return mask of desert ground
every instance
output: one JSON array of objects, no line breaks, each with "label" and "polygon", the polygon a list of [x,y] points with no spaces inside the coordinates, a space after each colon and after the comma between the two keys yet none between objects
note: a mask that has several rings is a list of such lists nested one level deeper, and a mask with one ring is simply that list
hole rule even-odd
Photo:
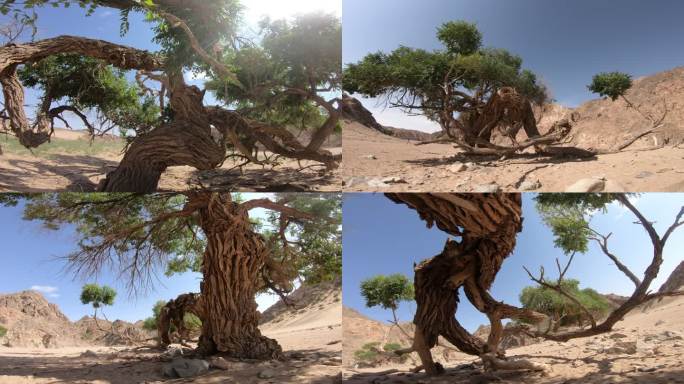
[{"label": "desert ground", "polygon": [[[458,352],[441,348],[439,354],[433,349],[433,356],[446,367],[445,375],[429,378],[423,373],[412,373],[413,363],[409,359],[405,364],[391,363],[378,367],[362,368],[348,359],[344,360],[344,382],[356,383],[491,383],[565,384],[596,383],[684,383],[684,339],[684,297],[665,300],[648,309],[638,309],[626,316],[612,332],[594,337],[577,339],[564,343],[547,341],[506,350],[507,357],[526,359],[546,366],[546,371],[537,373],[521,371],[511,372],[483,373],[478,359]],[[345,336],[347,332],[347,315],[345,315]],[[357,317],[357,324],[362,321]]]},{"label": "desert ground", "polygon": [[85,345],[50,348],[0,346],[0,383],[96,383],[100,384],[149,383],[313,383],[320,384],[341,382],[341,292],[339,284],[297,290],[291,297],[295,304],[294,310],[278,304],[265,311],[262,319],[266,320],[260,327],[266,336],[276,339],[283,348],[286,359],[282,361],[241,361],[227,358],[222,360],[210,359],[211,368],[208,372],[195,377],[170,379],[164,377],[162,370],[180,350],[186,355],[190,350],[174,344],[165,352],[147,346],[99,346]]},{"label": "desert ground", "polygon": [[[564,191],[580,180],[590,178],[609,180],[622,187],[622,191],[648,192],[652,191],[671,192],[684,190],[684,147],[666,147],[648,151],[628,150],[614,154],[599,155],[589,159],[556,159],[540,158],[529,152],[503,160],[495,158],[461,158],[459,150],[448,144],[431,144],[416,146],[416,142],[385,135],[355,122],[345,124],[343,132],[344,151],[342,174],[344,191],[439,192],[488,192],[496,185],[503,191],[518,191],[522,190],[555,192]],[[619,192],[619,187],[608,191]]]},{"label": "desert ground", "polygon": [[[543,135],[555,122],[565,119],[572,122],[572,130],[563,145],[612,153],[617,145],[640,137],[619,153],[603,154],[588,158],[568,158],[537,156],[532,148],[506,158],[475,156],[464,157],[462,151],[449,144],[432,144],[417,146],[418,140],[429,141],[435,136],[405,128],[382,127],[367,110],[355,111],[355,116],[348,116],[343,131],[344,155],[342,169],[344,191],[451,192],[533,191],[542,192],[563,192],[582,180],[585,192],[660,192],[681,191],[684,187],[684,66],[635,80],[627,96],[643,112],[653,116],[663,116],[663,122],[655,128],[638,113],[624,102],[601,99],[590,100],[574,109],[554,103],[534,110],[539,129]],[[510,139],[495,135],[493,142],[500,145],[511,145]],[[519,143],[526,137],[522,129],[516,138]]]},{"label": "desert ground", "polygon": [[[65,129],[57,129],[51,141],[32,151],[27,150],[19,145],[15,139],[7,135],[0,135],[0,192],[94,191],[99,181],[115,168],[122,158],[123,141],[113,136],[98,137],[91,143],[87,135],[81,131],[73,131]],[[324,172],[324,167],[315,162],[278,159],[279,166],[250,164],[240,168],[241,160],[228,158],[220,168],[208,171],[199,171],[187,166],[171,167],[162,176],[159,187],[160,191],[181,191],[196,187],[227,189],[238,191],[338,191],[342,182],[338,170]],[[333,141],[328,150],[336,154],[341,153],[341,146]],[[262,152],[260,159],[265,159]]]}]

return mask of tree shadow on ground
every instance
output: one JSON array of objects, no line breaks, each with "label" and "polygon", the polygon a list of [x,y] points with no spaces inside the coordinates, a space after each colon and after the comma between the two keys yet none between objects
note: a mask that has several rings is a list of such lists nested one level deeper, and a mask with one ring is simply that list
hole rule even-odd
[{"label": "tree shadow on ground", "polygon": [[242,172],[238,169],[229,170],[225,169],[218,169],[206,171],[197,171],[193,173],[192,182],[211,189],[227,189],[239,191],[278,192],[298,192],[313,191],[333,187],[338,182],[332,172],[318,171],[310,168],[301,170],[289,168],[261,169],[247,169]]},{"label": "tree shadow on ground", "polygon": [[[427,384],[460,384],[482,384],[489,383],[532,384],[536,383],[553,384],[600,384],[605,383],[609,384],[618,383],[649,384],[684,383],[684,368],[665,370],[663,366],[651,372],[641,372],[637,370],[626,372],[615,372],[611,370],[613,362],[626,359],[630,360],[641,361],[641,357],[633,356],[621,356],[604,360],[587,357],[580,359],[583,364],[596,364],[599,371],[592,371],[580,377],[570,378],[566,376],[554,376],[553,372],[548,376],[538,372],[520,371],[485,373],[482,369],[471,364],[462,364],[456,367],[447,368],[442,375],[431,377],[423,373],[413,373],[407,370],[389,369],[385,371],[372,373],[359,373],[352,371],[345,374],[345,383],[354,383],[358,384],[367,383],[398,384],[420,383]],[[521,355],[515,357],[530,357],[550,359],[559,362],[570,362],[575,360],[556,356],[530,355]]]},{"label": "tree shadow on ground", "polygon": [[[83,383],[101,381],[113,384],[124,384],[146,382],[185,383],[262,383],[266,382],[277,383],[294,383],[329,384],[341,382],[340,363],[330,360],[341,353],[315,350],[286,351],[286,356],[298,356],[283,362],[277,362],[275,367],[271,367],[272,362],[250,362],[244,370],[229,370],[225,371],[212,369],[209,373],[189,379],[170,379],[162,376],[161,371],[164,364],[159,358],[160,353],[151,351],[122,355],[122,351],[118,353],[99,353],[97,358],[74,356],[39,356],[15,353],[11,356],[0,356],[0,382],[5,377],[21,381],[20,377],[29,377],[54,383]],[[265,380],[258,377],[258,373],[268,368],[275,373],[272,378]]]},{"label": "tree shadow on ground", "polygon": [[[48,160],[37,157],[29,159],[11,159],[7,160],[8,167],[0,168],[0,188],[17,192],[39,192],[62,191],[87,192],[95,191],[96,185],[88,178],[100,175],[104,175],[110,170],[115,168],[119,164],[115,161],[109,161],[94,157],[78,155],[50,155]],[[67,184],[63,187],[55,187],[54,183],[48,182],[52,178],[64,178]]]},{"label": "tree shadow on ground", "polygon": [[512,164],[521,165],[559,164],[588,162],[598,160],[598,156],[586,157],[554,156],[547,156],[528,153],[516,154],[507,156],[503,161],[500,156],[468,156],[463,154],[459,154],[447,157],[443,157],[427,158],[411,160],[404,160],[406,163],[428,167],[441,166],[447,166],[456,163],[472,163],[484,167],[501,167]]}]

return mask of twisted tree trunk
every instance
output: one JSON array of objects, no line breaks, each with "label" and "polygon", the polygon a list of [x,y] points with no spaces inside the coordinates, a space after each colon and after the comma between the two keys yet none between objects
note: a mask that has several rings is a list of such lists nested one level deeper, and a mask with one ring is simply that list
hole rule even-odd
[{"label": "twisted tree trunk", "polygon": [[267,254],[267,250],[262,237],[254,232],[246,211],[230,200],[230,194],[215,194],[204,194],[194,197],[200,199],[207,199],[205,208],[200,209],[200,224],[206,236],[207,245],[203,258],[202,272],[204,277],[200,287],[204,310],[202,329],[199,345],[200,352],[205,355],[219,353],[238,358],[261,359],[282,359],[282,349],[275,340],[262,336],[258,328],[258,314],[255,297],[260,271],[264,265]]},{"label": "twisted tree trunk", "polygon": [[[488,353],[496,354],[500,352],[498,348],[503,334],[502,318],[524,318],[530,320],[541,320],[544,316],[531,311],[520,310],[494,300],[488,292],[504,260],[514,249],[517,234],[522,228],[521,196],[517,194],[420,194],[388,193],[388,197],[395,202],[405,204],[416,210],[429,227],[434,225],[452,235],[460,237],[461,241],[447,240],[443,251],[438,255],[422,262],[415,267],[415,292],[417,309],[414,321],[416,332],[411,350],[419,354],[423,367],[428,374],[439,374],[443,369],[432,360],[430,349],[436,345],[438,337],[441,336],[465,353],[482,356]],[[471,304],[488,316],[492,327],[486,344],[466,331],[455,318],[458,301],[458,291],[462,286]]]}]

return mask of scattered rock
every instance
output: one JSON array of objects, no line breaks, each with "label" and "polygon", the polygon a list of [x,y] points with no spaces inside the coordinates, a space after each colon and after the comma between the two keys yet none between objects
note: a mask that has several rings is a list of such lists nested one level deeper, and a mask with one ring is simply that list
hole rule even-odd
[{"label": "scattered rock", "polygon": [[449,165],[447,168],[447,170],[453,173],[457,173],[465,171],[469,168],[468,167],[466,164],[460,163],[456,163]]},{"label": "scattered rock", "polygon": [[536,181],[525,181],[520,184],[519,189],[519,190],[523,191],[527,191],[536,190],[542,187],[542,183],[538,180],[534,180]]},{"label": "scattered rock", "polygon": [[652,172],[646,171],[644,171],[635,176],[637,177],[635,178],[641,179],[653,176],[654,174]]},{"label": "scattered rock", "polygon": [[80,357],[96,358],[98,357],[97,353],[91,350],[86,350],[85,352],[81,353]]},{"label": "scattered rock", "polygon": [[654,372],[658,369],[655,367],[639,367],[638,366],[637,371],[642,372]]},{"label": "scattered rock", "polygon": [[207,361],[199,359],[194,359],[176,358],[169,364],[165,364],[162,369],[162,373],[170,377],[175,377],[167,375],[172,371],[167,367],[171,367],[173,371],[178,377],[185,378],[194,377],[202,374],[208,372],[209,368],[209,364]]},{"label": "scattered rock", "polygon": [[214,356],[210,358],[209,359],[209,364],[211,368],[214,368],[224,370],[228,370],[234,367],[233,366],[233,365],[222,357],[218,357]]},{"label": "scattered rock", "polygon": [[619,339],[628,337],[628,336],[622,333],[613,333],[608,337],[611,339]]},{"label": "scattered rock", "polygon": [[377,157],[374,155],[373,154],[369,154],[369,155],[362,156],[363,159],[372,160],[377,160]]},{"label": "scattered rock", "polygon": [[471,377],[469,381],[467,382],[470,384],[485,384],[495,382],[501,382],[502,380],[501,378],[495,375],[487,373],[483,373],[485,374],[478,375]]},{"label": "scattered rock", "polygon": [[380,188],[385,188],[389,186],[389,184],[384,183],[382,180],[378,179],[371,179],[366,182],[366,183],[369,187]]},{"label": "scattered rock", "polygon": [[404,178],[398,177],[387,177],[381,180],[383,183],[390,184],[406,184],[407,182]]},{"label": "scattered rock", "polygon": [[479,193],[496,193],[500,191],[500,186],[494,183],[489,183],[491,184],[481,184],[474,187],[474,192]]},{"label": "scattered rock", "polygon": [[602,191],[605,187],[605,179],[601,178],[586,178],[578,181],[566,188],[565,192],[575,193],[590,192],[598,192]]},{"label": "scattered rock", "polygon": [[614,346],[609,348],[604,349],[603,352],[609,354],[635,354],[637,351],[637,347],[636,342],[616,342]]},{"label": "scattered rock", "polygon": [[178,378],[178,376],[172,365],[173,364],[164,364],[162,367],[162,374],[164,377],[171,378]]},{"label": "scattered rock", "polygon": [[257,377],[263,379],[268,379],[272,378],[276,376],[276,372],[274,370],[270,369],[264,369],[257,374]]},{"label": "scattered rock", "polygon": [[665,321],[661,320],[658,320],[655,324],[655,326],[659,326],[665,324]]}]

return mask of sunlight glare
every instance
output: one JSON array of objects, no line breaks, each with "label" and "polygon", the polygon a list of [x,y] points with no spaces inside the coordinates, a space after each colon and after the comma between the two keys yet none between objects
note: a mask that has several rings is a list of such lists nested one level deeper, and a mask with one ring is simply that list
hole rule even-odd
[{"label": "sunlight glare", "polygon": [[267,16],[273,19],[279,19],[288,18],[297,14],[321,11],[328,13],[332,13],[339,16],[341,15],[342,4],[341,0],[242,0],[245,10],[245,17],[250,22],[256,22]]}]

